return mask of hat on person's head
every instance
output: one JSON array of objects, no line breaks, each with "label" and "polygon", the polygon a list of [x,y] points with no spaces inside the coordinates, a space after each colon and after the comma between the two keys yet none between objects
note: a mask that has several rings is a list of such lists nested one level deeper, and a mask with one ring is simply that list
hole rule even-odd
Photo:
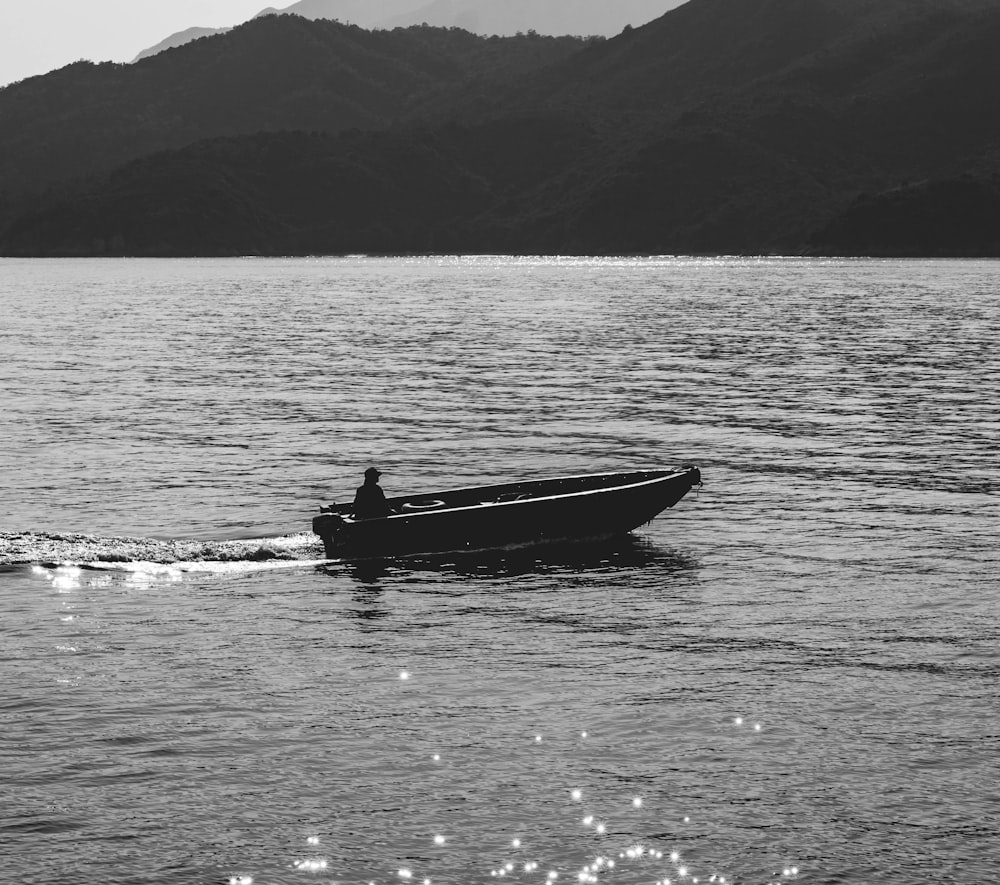
[{"label": "hat on person's head", "polygon": [[382,475],[381,471],[380,471],[373,467],[371,467],[366,470],[364,474],[366,478],[371,477],[377,478]]}]

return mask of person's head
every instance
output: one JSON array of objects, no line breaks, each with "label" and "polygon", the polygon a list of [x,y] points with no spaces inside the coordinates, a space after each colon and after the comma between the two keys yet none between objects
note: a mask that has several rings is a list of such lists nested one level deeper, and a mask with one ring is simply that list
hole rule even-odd
[{"label": "person's head", "polygon": [[380,471],[373,467],[369,467],[365,472],[365,482],[368,484],[377,484],[378,480],[381,475]]}]

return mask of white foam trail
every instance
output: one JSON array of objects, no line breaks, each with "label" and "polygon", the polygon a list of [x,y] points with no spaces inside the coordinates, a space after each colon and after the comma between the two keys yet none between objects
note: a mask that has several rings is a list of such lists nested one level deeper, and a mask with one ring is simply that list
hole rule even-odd
[{"label": "white foam trail", "polygon": [[185,575],[207,574],[216,575],[235,575],[258,572],[281,571],[316,567],[337,562],[337,560],[317,559],[319,560],[203,560],[166,564],[144,561],[113,563],[96,561],[85,564],[88,569],[125,573],[140,579],[147,578],[151,581],[156,580],[182,580]]},{"label": "white foam trail", "polygon": [[[93,569],[109,570],[116,565],[138,564],[140,570],[149,572],[149,563],[179,568],[183,571],[229,571],[230,567],[221,568],[220,564],[245,563],[249,569],[309,566],[329,562],[321,557],[322,547],[312,533],[300,532],[289,535],[214,541],[184,540],[165,540],[131,537],[104,537],[93,535],[23,534],[5,537],[0,533],[0,562],[7,562],[4,552],[8,547],[23,561],[36,563],[33,569],[37,574],[49,575],[59,567],[83,567]],[[275,566],[278,562],[290,563],[284,566]]]}]

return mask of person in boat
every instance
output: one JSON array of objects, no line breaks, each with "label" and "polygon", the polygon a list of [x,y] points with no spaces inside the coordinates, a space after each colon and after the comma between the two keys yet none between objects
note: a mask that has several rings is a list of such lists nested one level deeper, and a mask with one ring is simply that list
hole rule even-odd
[{"label": "person in boat", "polygon": [[353,506],[353,514],[355,519],[370,519],[384,517],[390,515],[392,511],[387,502],[383,491],[377,482],[382,473],[372,466],[365,471],[365,483],[357,489]]}]

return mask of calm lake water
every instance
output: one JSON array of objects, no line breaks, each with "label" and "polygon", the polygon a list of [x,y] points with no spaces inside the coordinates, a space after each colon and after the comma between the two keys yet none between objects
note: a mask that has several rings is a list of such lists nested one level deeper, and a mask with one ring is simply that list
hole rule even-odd
[{"label": "calm lake water", "polygon": [[[265,883],[365,885],[598,882],[614,885],[989,882],[1000,876],[1000,263],[765,260],[430,259],[0,262],[0,599],[0,883]],[[308,526],[318,504],[351,496],[366,466],[378,464],[390,495],[512,479],[698,462],[707,485],[634,536],[611,544],[440,562],[399,561],[372,568],[325,562]]]}]

